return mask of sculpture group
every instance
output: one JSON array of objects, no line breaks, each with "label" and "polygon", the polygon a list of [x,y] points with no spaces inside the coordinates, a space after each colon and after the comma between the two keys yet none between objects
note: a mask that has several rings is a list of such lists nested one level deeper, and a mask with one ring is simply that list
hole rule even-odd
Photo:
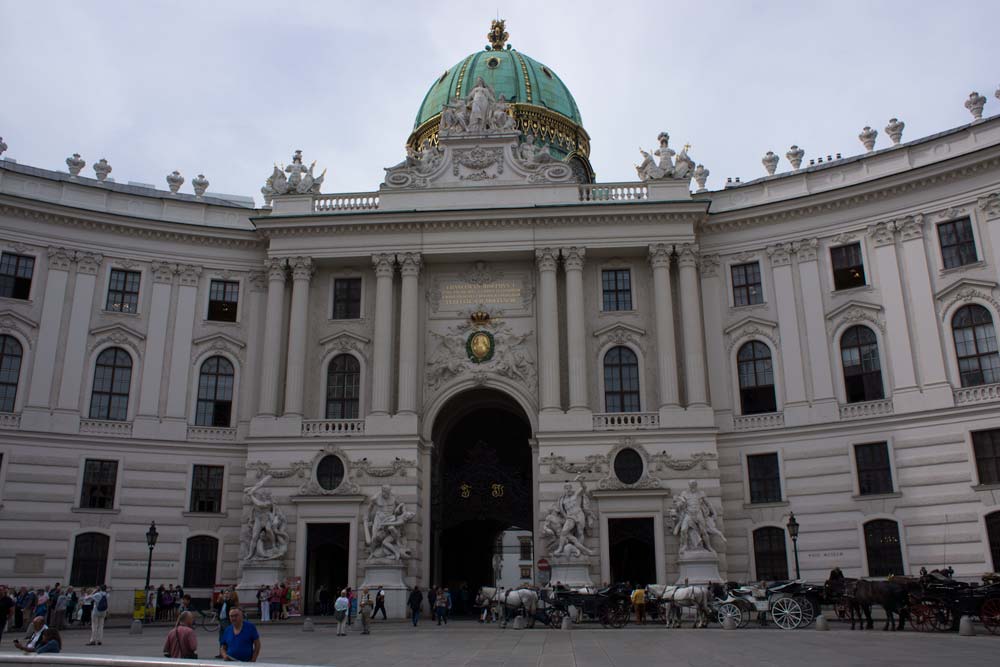
[{"label": "sculpture group", "polygon": [[573,484],[568,482],[564,486],[564,492],[552,505],[542,522],[541,531],[548,544],[549,555],[558,558],[576,559],[593,555],[593,551],[583,544],[586,534],[591,531],[596,521],[596,516],[591,507],[590,494],[582,477],[576,477],[580,487],[575,489]]},{"label": "sculpture group", "polygon": [[364,519],[365,539],[369,549],[369,560],[383,560],[400,561],[413,556],[408,546],[404,531],[405,524],[415,518],[415,513],[406,510],[405,504],[396,497],[388,485],[383,485],[378,493],[369,500]]},{"label": "sculpture group", "polygon": [[439,127],[439,136],[445,136],[468,133],[473,134],[486,134],[498,132],[508,132],[516,130],[516,121],[512,114],[510,105],[502,94],[498,98],[493,88],[486,84],[482,77],[478,77],[474,86],[464,98],[456,96],[443,105]]},{"label": "sculpture group", "polygon": [[716,553],[711,544],[710,535],[716,535],[724,544],[726,539],[717,526],[717,513],[708,500],[705,493],[699,490],[696,480],[689,481],[688,489],[684,491],[676,498],[672,516],[675,519],[673,533],[679,537],[679,553],[702,551]]},{"label": "sculpture group", "polygon": [[296,150],[293,156],[292,163],[282,168],[275,164],[272,174],[267,180],[261,191],[267,201],[276,196],[292,194],[314,194],[319,193],[326,174],[326,169],[318,176],[314,176],[315,161],[307,167],[302,163],[302,150]]},{"label": "sculpture group", "polygon": [[244,495],[248,502],[251,512],[248,520],[249,534],[245,561],[262,561],[273,560],[283,557],[287,552],[289,537],[287,530],[287,519],[275,502],[270,491],[263,488],[273,477],[265,475],[260,481],[244,490]]},{"label": "sculpture group", "polygon": [[[636,167],[639,178],[643,181],[671,178],[678,179],[690,179],[695,168],[695,163],[687,154],[688,146],[686,146],[678,153],[669,147],[669,133],[661,132],[658,136],[659,147],[651,153],[640,148],[640,152],[644,158],[641,164]],[[653,156],[659,159],[658,164]]]}]

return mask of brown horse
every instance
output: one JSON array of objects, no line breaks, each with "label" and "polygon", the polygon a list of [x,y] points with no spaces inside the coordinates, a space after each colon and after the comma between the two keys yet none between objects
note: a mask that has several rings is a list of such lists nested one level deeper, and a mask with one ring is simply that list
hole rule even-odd
[{"label": "brown horse", "polygon": [[[919,589],[919,580],[909,577],[892,577],[886,581],[874,581],[845,578],[839,568],[835,568],[825,584],[826,599],[832,600],[843,598],[848,604],[851,622],[851,630],[855,629],[856,619],[860,629],[873,629],[871,610],[873,605],[880,605],[886,613],[886,622],[882,630],[903,630],[909,613],[909,594]],[[898,616],[898,625],[894,620]]]}]

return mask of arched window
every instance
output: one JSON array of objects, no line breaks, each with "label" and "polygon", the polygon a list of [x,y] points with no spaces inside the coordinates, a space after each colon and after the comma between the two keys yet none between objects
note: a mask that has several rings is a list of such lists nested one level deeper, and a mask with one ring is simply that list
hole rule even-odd
[{"label": "arched window", "polygon": [[640,411],[638,361],[634,352],[625,346],[617,346],[612,348],[605,354],[604,365],[605,411],[611,413],[634,412]]},{"label": "arched window", "polygon": [[232,363],[227,359],[221,356],[213,356],[202,363],[199,378],[198,395],[195,424],[200,426],[227,427],[231,425],[232,402],[234,382],[234,369]]},{"label": "arched window", "polygon": [[952,327],[962,386],[966,387],[1000,382],[1000,358],[993,321],[989,311],[980,305],[971,304],[961,307],[952,318]]},{"label": "arched window", "polygon": [[327,386],[326,413],[326,419],[359,419],[360,371],[360,364],[354,356],[347,354],[341,354],[334,357],[328,365]]},{"label": "arched window", "polygon": [[90,419],[123,421],[127,420],[129,393],[132,368],[132,359],[122,348],[107,348],[98,356],[95,369],[90,411]]},{"label": "arched window", "polygon": [[985,517],[988,540],[991,554],[993,567],[993,572],[1000,572],[1000,511],[995,511]]},{"label": "arched window", "polygon": [[18,340],[8,335],[1,335],[0,340],[0,412],[14,412],[16,395],[22,358],[22,347]]},{"label": "arched window", "polygon": [[215,583],[218,553],[218,540],[210,536],[195,536],[188,539],[186,545],[184,577],[183,584],[185,588],[213,588]]},{"label": "arched window", "polygon": [[742,414],[754,414],[776,412],[773,366],[770,348],[761,341],[750,341],[741,346],[737,354],[741,409]]},{"label": "arched window", "polygon": [[761,581],[774,581],[785,580],[789,579],[785,535],[785,530],[777,527],[762,527],[753,531],[754,556],[756,568],[756,580]]},{"label": "arched window", "polygon": [[884,399],[884,394],[877,339],[873,331],[868,327],[857,325],[849,328],[842,334],[840,343],[845,387],[845,395],[848,403],[861,402]]},{"label": "arched window", "polygon": [[70,585],[80,587],[92,587],[105,584],[110,538],[105,533],[81,533],[75,538],[70,578]]},{"label": "arched window", "polygon": [[869,576],[878,577],[903,574],[903,565],[898,525],[895,521],[887,519],[879,519],[867,522],[864,526],[865,544],[868,561]]}]

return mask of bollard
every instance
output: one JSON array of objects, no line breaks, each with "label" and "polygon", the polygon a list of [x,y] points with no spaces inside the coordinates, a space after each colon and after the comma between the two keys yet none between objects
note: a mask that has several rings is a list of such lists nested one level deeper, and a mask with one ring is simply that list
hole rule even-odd
[{"label": "bollard", "polygon": [[735,630],[739,627],[736,621],[732,616],[726,616],[723,622],[722,626],[724,630]]},{"label": "bollard", "polygon": [[822,614],[821,614],[816,617],[815,622],[815,629],[818,631],[829,631],[830,627],[828,622]]},{"label": "bollard", "polygon": [[572,622],[569,616],[563,616],[561,623],[561,630],[570,630],[572,627]]},{"label": "bollard", "polygon": [[308,617],[303,620],[302,631],[305,632],[315,632],[315,626],[313,620]]},{"label": "bollard", "polygon": [[963,615],[960,620],[959,629],[959,636],[975,636],[975,632],[971,618],[967,615]]},{"label": "bollard", "polygon": [[129,634],[136,635],[141,635],[143,630],[143,625],[141,621],[137,619],[134,619],[131,624]]},{"label": "bollard", "polygon": [[519,615],[514,618],[514,622],[513,626],[515,630],[520,630],[524,629],[524,617]]}]

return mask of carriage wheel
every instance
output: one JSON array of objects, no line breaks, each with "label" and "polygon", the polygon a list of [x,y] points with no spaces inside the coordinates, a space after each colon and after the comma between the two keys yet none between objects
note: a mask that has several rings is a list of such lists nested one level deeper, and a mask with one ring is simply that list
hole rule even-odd
[{"label": "carriage wheel", "polygon": [[849,603],[845,599],[841,599],[836,602],[834,608],[835,614],[840,621],[845,621],[849,619],[850,612],[849,609]]},{"label": "carriage wheel", "polygon": [[910,623],[913,628],[922,632],[929,632],[935,630],[933,621],[934,613],[931,604],[925,601],[915,603],[910,605]]},{"label": "carriage wheel", "polygon": [[952,629],[953,617],[951,610],[943,604],[939,602],[931,605],[932,611],[932,623],[935,630],[940,631],[948,631]]},{"label": "carriage wheel", "polygon": [[608,627],[612,624],[611,618],[612,610],[610,606],[606,606],[600,613],[599,617],[602,627]]},{"label": "carriage wheel", "polygon": [[630,616],[630,607],[622,604],[615,604],[610,609],[610,625],[617,629],[623,628],[624,626],[628,624]]},{"label": "carriage wheel", "polygon": [[781,629],[786,630],[796,629],[803,622],[803,612],[802,607],[796,599],[789,597],[777,598],[770,607],[770,614],[772,619]]},{"label": "carriage wheel", "polygon": [[980,610],[979,616],[981,621],[988,631],[993,634],[1000,634],[1000,598],[992,598],[985,601]]},{"label": "carriage wheel", "polygon": [[804,597],[799,597],[795,599],[799,602],[803,612],[803,617],[802,621],[798,627],[807,627],[812,623],[816,615],[816,610],[810,600]]},{"label": "carriage wheel", "polygon": [[743,627],[745,623],[743,611],[734,603],[725,603],[719,607],[718,614],[718,621],[720,625],[724,625],[727,618],[732,618],[736,624],[737,628]]},{"label": "carriage wheel", "polygon": [[549,612],[548,619],[548,626],[553,629],[560,629],[562,624],[562,620],[567,614],[563,611],[559,609],[553,609]]}]

